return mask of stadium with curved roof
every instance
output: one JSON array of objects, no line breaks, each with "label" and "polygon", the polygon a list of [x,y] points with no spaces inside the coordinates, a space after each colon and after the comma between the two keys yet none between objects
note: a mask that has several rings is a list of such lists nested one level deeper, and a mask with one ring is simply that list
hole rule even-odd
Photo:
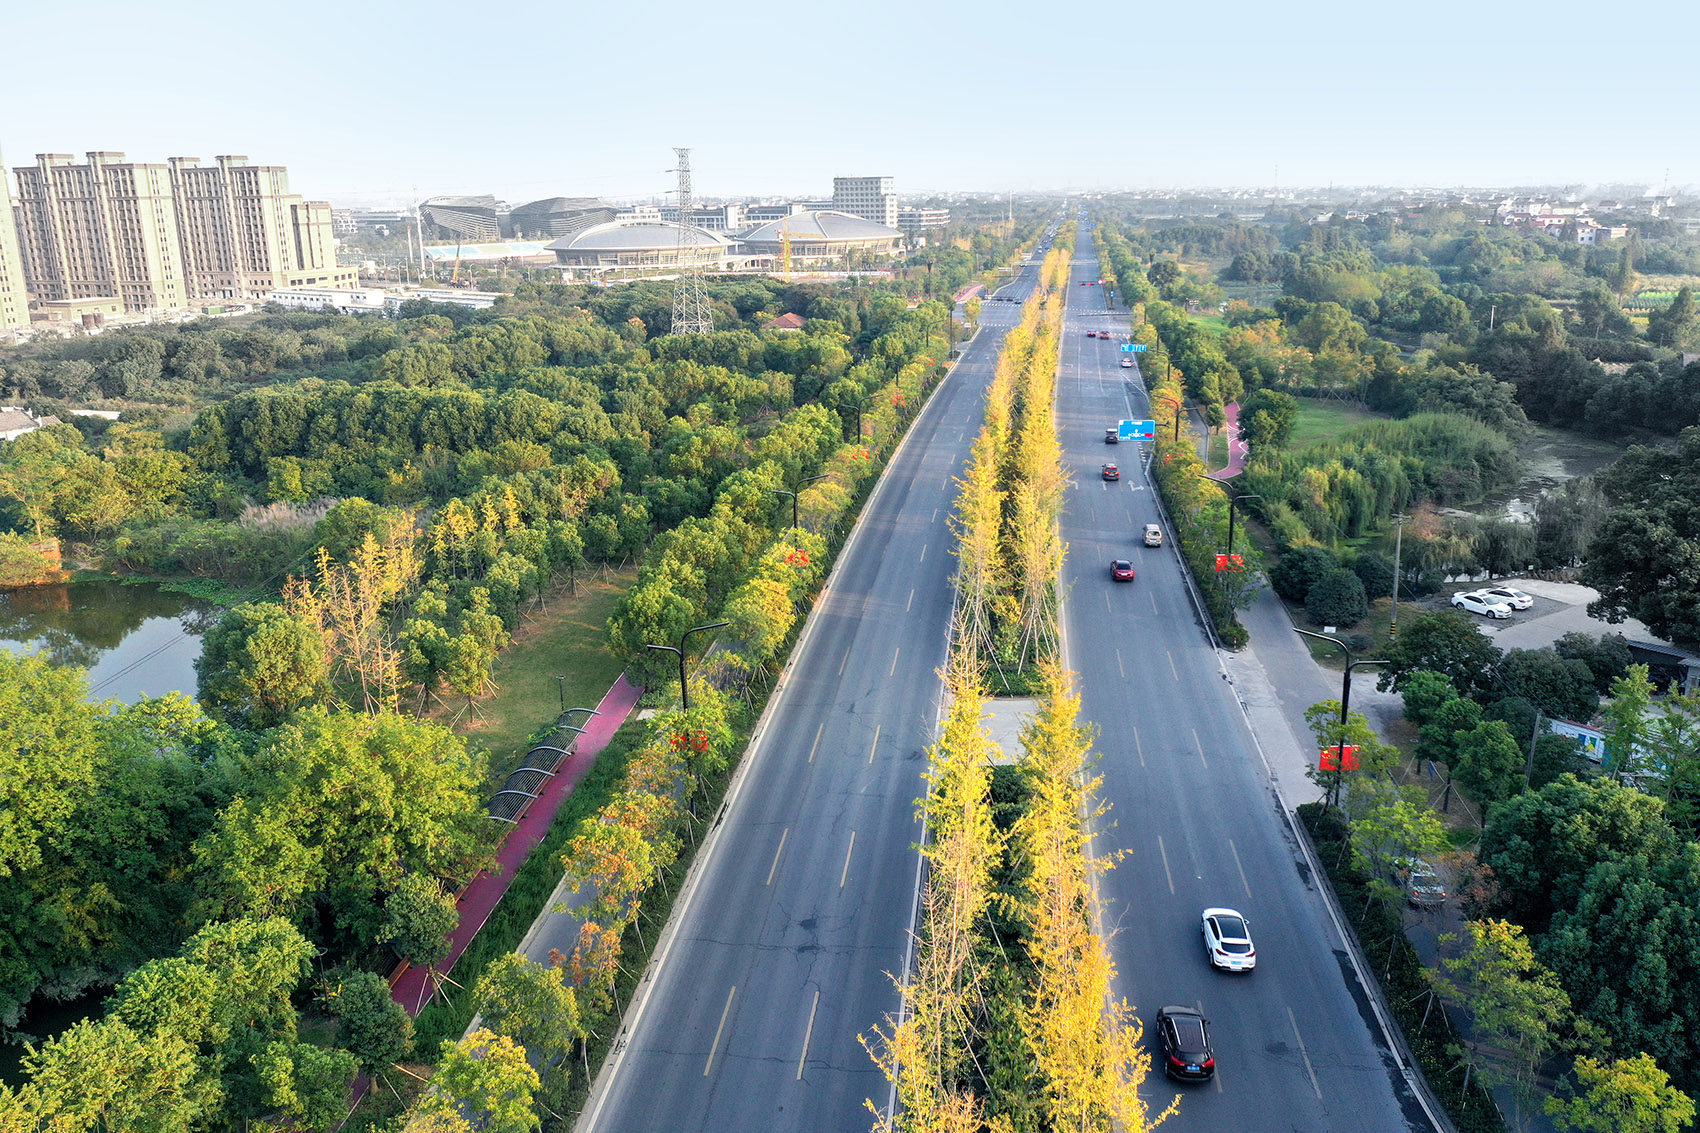
[{"label": "stadium with curved roof", "polygon": [[815,260],[841,259],[853,253],[874,254],[894,254],[900,251],[905,237],[900,230],[843,212],[828,210],[808,210],[761,225],[741,235],[738,242],[752,255],[778,256],[788,235],[792,259]]},{"label": "stadium with curved roof", "polygon": [[733,243],[721,235],[699,228],[658,222],[614,223],[596,225],[576,235],[558,240],[546,246],[556,255],[556,266],[602,271],[627,268],[672,267],[695,264],[711,269],[725,266]]}]

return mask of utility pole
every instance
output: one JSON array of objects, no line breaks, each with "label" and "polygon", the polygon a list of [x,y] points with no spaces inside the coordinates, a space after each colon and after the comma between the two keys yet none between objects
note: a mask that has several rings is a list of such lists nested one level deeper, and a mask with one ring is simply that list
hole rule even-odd
[{"label": "utility pole", "polygon": [[1400,569],[1403,527],[1410,517],[1396,512],[1391,519],[1396,528],[1396,544],[1391,596],[1392,602],[1390,623],[1388,636],[1390,641],[1396,640],[1397,632],[1397,617],[1398,595],[1401,580]]},{"label": "utility pole", "polygon": [[1525,781],[1526,787],[1532,779],[1536,747],[1542,728],[1543,712],[1537,707],[1535,711],[1535,718],[1531,736],[1528,755],[1525,770]]}]

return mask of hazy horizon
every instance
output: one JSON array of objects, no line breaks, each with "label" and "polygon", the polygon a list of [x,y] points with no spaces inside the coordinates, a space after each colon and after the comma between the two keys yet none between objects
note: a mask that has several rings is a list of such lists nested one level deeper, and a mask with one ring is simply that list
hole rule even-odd
[{"label": "hazy horizon", "polygon": [[[265,11],[198,0],[167,0],[141,8],[99,1],[79,10],[74,52],[14,51],[0,105],[0,148],[8,168],[33,163],[35,153],[119,150],[138,162],[233,153],[289,168],[292,191],[338,204],[401,203],[435,195],[489,193],[514,203],[551,195],[657,199],[672,189],[673,145],[690,145],[698,197],[829,197],[833,175],[892,175],[899,194],[1000,193],[1304,189],[1613,186],[1680,192],[1700,186],[1700,148],[1677,96],[1604,90],[1621,65],[1578,42],[1574,20],[1501,18],[1484,29],[1482,8],[1446,1],[1412,14],[1325,1],[1286,11],[1242,3],[1215,4],[1206,23],[1171,10],[1065,12],[1044,24],[1010,3],[992,3],[918,27],[912,8],[879,2],[856,11],[801,10],[735,24],[712,9],[666,2],[632,17],[601,6],[571,12],[524,2],[480,23],[476,9],[434,1],[339,8],[334,33]],[[1636,23],[1672,45],[1691,41],[1700,24],[1696,8],[1656,2],[1638,9]],[[54,43],[65,35],[63,18],[38,7],[5,18],[15,43]]]}]

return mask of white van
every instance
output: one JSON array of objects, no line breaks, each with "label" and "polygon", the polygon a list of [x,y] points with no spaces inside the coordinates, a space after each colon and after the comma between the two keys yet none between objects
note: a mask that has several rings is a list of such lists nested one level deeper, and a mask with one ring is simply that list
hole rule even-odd
[{"label": "white van", "polygon": [[1161,547],[1163,542],[1163,535],[1159,526],[1154,523],[1148,523],[1144,526],[1143,537],[1145,547]]}]

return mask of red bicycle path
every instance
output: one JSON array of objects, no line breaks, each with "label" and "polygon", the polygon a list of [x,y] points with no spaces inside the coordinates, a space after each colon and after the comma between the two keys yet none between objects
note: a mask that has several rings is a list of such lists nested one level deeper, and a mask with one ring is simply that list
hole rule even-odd
[{"label": "red bicycle path", "polygon": [[1243,471],[1249,448],[1248,444],[1240,438],[1239,423],[1238,419],[1240,410],[1239,404],[1235,401],[1224,405],[1225,429],[1227,440],[1228,464],[1222,469],[1212,473],[1207,473],[1208,478],[1226,480],[1238,475]]},{"label": "red bicycle path", "polygon": [[511,884],[517,870],[544,837],[561,806],[635,706],[643,688],[630,684],[623,673],[597,706],[597,715],[589,717],[569,756],[497,849],[497,868],[480,872],[457,896],[458,924],[450,935],[450,952],[436,969],[405,965],[391,979],[392,997],[412,1015],[417,1015],[430,1001],[439,986],[485,923]]}]

